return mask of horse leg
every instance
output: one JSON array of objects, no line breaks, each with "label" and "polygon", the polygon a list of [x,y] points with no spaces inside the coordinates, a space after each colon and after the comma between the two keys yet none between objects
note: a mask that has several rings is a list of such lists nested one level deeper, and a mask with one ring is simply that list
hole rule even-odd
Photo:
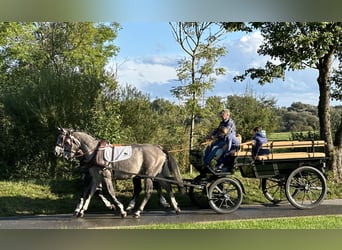
[{"label": "horse leg", "polygon": [[151,196],[153,189],[153,182],[151,178],[146,178],[144,179],[145,191],[145,195],[143,200],[140,205],[138,210],[134,213],[133,217],[138,218],[140,217],[141,213],[144,209],[144,208]]},{"label": "horse leg", "polygon": [[164,208],[165,209],[169,209],[171,207],[169,203],[168,203],[166,199],[163,195],[162,192],[162,188],[159,182],[155,182],[154,185],[154,187],[157,191],[159,198],[159,200],[161,204]]},{"label": "horse leg", "polygon": [[111,197],[115,205],[120,211],[121,217],[123,218],[127,216],[127,212],[124,209],[124,207],[122,203],[116,198],[115,193],[114,187],[113,187],[111,170],[105,169],[104,169],[102,173],[103,177],[103,180],[106,186],[107,190]]},{"label": "horse leg", "polygon": [[82,191],[80,194],[80,200],[76,207],[74,211],[74,216],[78,216],[81,210],[84,205],[84,203],[88,196],[90,191],[91,179],[91,177],[88,171],[87,171],[84,176],[83,178],[82,187]]},{"label": "horse leg", "polygon": [[128,213],[132,211],[135,206],[136,202],[136,200],[139,196],[142,190],[141,183],[141,179],[142,178],[135,176],[132,181],[133,181],[133,195],[132,199],[129,203],[129,204],[126,209],[126,210]]},{"label": "horse leg", "polygon": [[172,206],[174,209],[177,215],[178,214],[181,212],[181,210],[178,206],[178,204],[174,195],[172,191],[172,187],[171,187],[170,183],[167,183],[163,181],[160,181],[159,184],[163,186],[163,187],[167,192],[169,195]]},{"label": "horse leg", "polygon": [[97,187],[96,191],[98,192],[99,199],[100,198],[107,208],[111,210],[116,210],[116,209],[115,205],[110,202],[103,194],[102,185],[102,183],[99,183],[101,184]]},{"label": "horse leg", "polygon": [[[129,213],[133,210],[136,204],[136,201],[140,194],[142,190],[141,184],[142,185],[140,177],[135,176],[134,178],[133,176],[133,186],[134,188],[132,200],[130,201],[128,207],[127,205],[126,211]],[[162,189],[159,184],[158,182],[153,183],[155,184],[154,186],[157,191],[161,205],[166,209],[170,208],[171,207],[170,205],[165,198],[162,193]]]},{"label": "horse leg", "polygon": [[91,177],[90,187],[88,189],[87,195],[83,205],[80,210],[76,215],[78,217],[83,217],[85,212],[88,209],[90,202],[91,199],[95,193],[97,189],[100,185],[102,180],[101,171],[99,171],[98,167],[92,167],[90,168],[89,169],[89,173]]}]

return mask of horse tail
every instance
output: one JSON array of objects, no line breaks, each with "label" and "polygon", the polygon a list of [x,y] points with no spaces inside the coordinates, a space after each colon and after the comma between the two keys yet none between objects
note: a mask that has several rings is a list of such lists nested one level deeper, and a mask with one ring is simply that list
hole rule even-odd
[{"label": "horse tail", "polygon": [[179,192],[183,194],[185,193],[184,185],[180,171],[179,167],[176,161],[172,155],[171,153],[164,149],[163,150],[167,157],[167,164],[169,169],[173,175],[178,187]]}]

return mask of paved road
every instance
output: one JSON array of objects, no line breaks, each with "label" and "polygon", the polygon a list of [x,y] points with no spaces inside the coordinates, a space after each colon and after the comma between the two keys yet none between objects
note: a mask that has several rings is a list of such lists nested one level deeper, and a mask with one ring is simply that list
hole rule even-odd
[{"label": "paved road", "polygon": [[173,212],[161,211],[145,211],[138,220],[130,216],[124,219],[117,215],[108,213],[104,214],[86,214],[84,218],[76,218],[69,214],[26,216],[4,217],[0,219],[0,229],[81,229],[104,228],[143,225],[163,223],[185,223],[205,221],[235,220],[239,219],[289,217],[298,216],[321,215],[334,215],[338,214],[342,215],[342,200],[326,200],[319,207],[309,210],[300,210],[295,208],[288,204],[282,204],[277,206],[267,205],[242,205],[239,209],[232,213],[228,214],[216,214],[212,209],[192,210],[184,210],[178,215]]}]

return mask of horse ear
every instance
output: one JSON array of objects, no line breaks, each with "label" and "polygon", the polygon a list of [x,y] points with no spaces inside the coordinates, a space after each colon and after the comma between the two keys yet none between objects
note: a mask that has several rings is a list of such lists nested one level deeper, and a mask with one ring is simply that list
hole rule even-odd
[{"label": "horse ear", "polygon": [[66,135],[69,136],[70,136],[72,131],[69,129],[64,129]]},{"label": "horse ear", "polygon": [[67,130],[63,128],[59,127],[58,126],[58,131],[63,134],[67,134]]}]

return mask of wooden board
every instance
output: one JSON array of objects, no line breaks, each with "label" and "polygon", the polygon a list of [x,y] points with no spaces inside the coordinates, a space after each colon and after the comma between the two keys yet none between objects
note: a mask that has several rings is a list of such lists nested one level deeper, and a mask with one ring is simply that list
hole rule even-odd
[{"label": "wooden board", "polygon": [[291,148],[295,148],[314,147],[324,147],[325,145],[325,141],[321,140],[316,140],[318,141],[274,141],[266,143],[265,143],[261,146],[266,149],[276,149]]},{"label": "wooden board", "polygon": [[312,153],[300,152],[291,152],[289,153],[273,153],[273,154],[257,156],[256,160],[268,160],[287,159],[295,159],[314,158],[323,158],[326,156],[325,153],[319,152]]}]

